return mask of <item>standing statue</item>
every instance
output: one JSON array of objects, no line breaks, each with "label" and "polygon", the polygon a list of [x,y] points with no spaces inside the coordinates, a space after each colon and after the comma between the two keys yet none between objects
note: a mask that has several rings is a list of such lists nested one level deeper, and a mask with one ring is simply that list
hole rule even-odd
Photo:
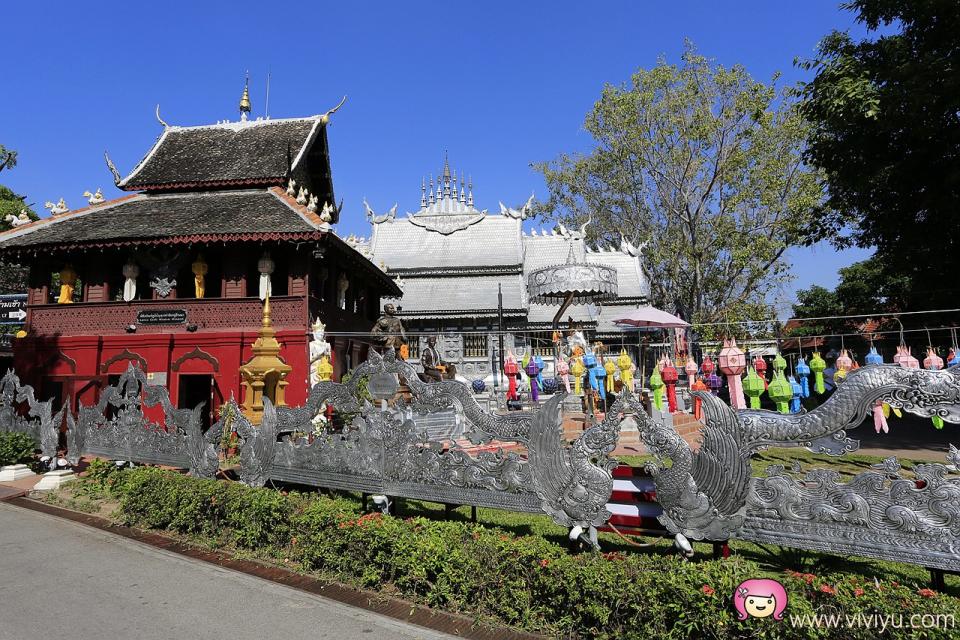
[{"label": "standing statue", "polygon": [[346,310],[346,293],[349,287],[349,280],[344,272],[341,272],[337,281],[337,305],[341,310]]},{"label": "standing statue", "polygon": [[370,332],[375,341],[384,349],[392,348],[399,352],[406,341],[405,331],[401,321],[396,315],[396,307],[391,303],[386,303],[383,308],[383,314],[376,322]]},{"label": "standing statue", "polygon": [[421,364],[423,367],[424,374],[428,382],[437,381],[454,378],[455,372],[452,366],[443,361],[439,351],[436,347],[437,340],[436,336],[429,336],[427,339],[427,345],[421,354]]},{"label": "standing statue", "polygon": [[318,317],[312,326],[312,339],[309,344],[310,383],[311,387],[324,379],[320,370],[325,358],[329,367],[329,357],[331,354],[331,346],[329,342],[325,341],[325,326]]},{"label": "standing statue", "polygon": [[208,264],[203,260],[202,254],[198,254],[196,261],[192,263],[191,268],[195,278],[195,297],[201,299],[205,297],[205,277],[208,272]]},{"label": "standing statue", "polygon": [[69,263],[59,272],[60,284],[60,292],[57,301],[58,304],[69,304],[73,303],[74,288],[77,280],[77,273]]},{"label": "standing statue", "polygon": [[265,251],[263,255],[258,262],[258,272],[260,273],[259,290],[259,299],[264,300],[272,294],[272,288],[271,277],[275,267],[275,263],[271,258],[269,252]]}]

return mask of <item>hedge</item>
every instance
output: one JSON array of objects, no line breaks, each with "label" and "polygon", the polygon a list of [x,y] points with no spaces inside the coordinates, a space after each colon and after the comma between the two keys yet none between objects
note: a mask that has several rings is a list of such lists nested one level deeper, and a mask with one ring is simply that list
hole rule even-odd
[{"label": "hedge", "polygon": [[[851,616],[919,613],[950,616],[960,621],[960,599],[911,585],[866,581],[848,574],[816,575],[786,572],[779,578],[789,593],[788,615],[780,622],[769,618],[738,621],[730,600],[736,586],[745,579],[764,576],[761,566],[742,558],[688,562],[677,557],[648,554],[570,553],[563,547],[537,536],[519,537],[478,524],[362,514],[356,501],[251,488],[239,483],[197,479],[151,467],[121,471],[106,463],[94,463],[85,481],[76,489],[113,498],[120,504],[114,515],[123,524],[184,534],[204,543],[259,554],[289,566],[371,589],[382,589],[422,604],[534,632],[573,638],[878,638],[878,629],[793,627],[788,617],[836,612]],[[888,637],[917,637],[915,629],[887,629]],[[923,631],[930,638],[955,636],[956,628]]]},{"label": "hedge", "polygon": [[36,445],[32,437],[25,433],[21,432],[4,432],[0,434],[0,466],[27,463],[32,462]]}]

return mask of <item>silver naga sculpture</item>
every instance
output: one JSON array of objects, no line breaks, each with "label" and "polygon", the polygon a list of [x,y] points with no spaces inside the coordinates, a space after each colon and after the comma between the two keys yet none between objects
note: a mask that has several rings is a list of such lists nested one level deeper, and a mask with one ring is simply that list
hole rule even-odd
[{"label": "silver naga sculpture", "polygon": [[[189,469],[191,476],[214,477],[219,465],[215,446],[216,440],[204,439],[201,422],[202,403],[192,409],[177,409],[171,402],[165,386],[148,384],[145,372],[131,363],[115,385],[108,386],[102,391],[98,404],[91,406],[80,405],[78,420],[74,420],[71,414],[67,414],[67,461],[76,465],[83,454],[91,454],[117,460],[166,465]],[[144,408],[160,405],[164,415],[164,425],[153,423],[144,415]]]},{"label": "silver naga sculpture", "polygon": [[[612,515],[606,508],[613,486],[611,471],[616,464],[609,456],[616,444],[623,414],[643,410],[635,401],[615,404],[604,421],[586,430],[571,446],[562,440],[560,404],[563,396],[557,395],[536,412],[495,416],[482,410],[467,386],[457,381],[423,383],[413,366],[396,357],[392,348],[382,356],[374,352],[354,371],[348,383],[318,382],[312,389],[307,402],[300,408],[274,407],[266,399],[262,425],[253,427],[236,408],[226,412],[243,442],[240,451],[242,481],[257,487],[272,479],[317,486],[441,502],[546,514],[596,547],[596,529]],[[466,435],[474,443],[517,443],[527,446],[527,459],[515,452],[489,451],[472,455],[454,442],[430,440],[414,416],[452,408],[461,414],[469,425]],[[304,434],[313,432],[314,419],[325,403],[353,418],[341,433],[323,432],[310,442]],[[395,400],[389,407],[385,399],[394,398],[401,377],[410,390],[412,401]],[[382,400],[376,405],[360,399],[359,381],[365,379],[371,396]],[[223,419],[210,429],[217,438],[227,425]]]},{"label": "silver naga sculpture", "polygon": [[914,478],[905,478],[893,457],[843,484],[835,470],[815,469],[800,477],[781,466],[769,466],[764,477],[751,477],[750,457],[765,447],[803,447],[815,452],[839,455],[857,450],[858,442],[847,437],[847,430],[859,425],[879,400],[923,417],[939,416],[947,422],[960,423],[960,372],[957,367],[939,371],[909,369],[894,365],[874,365],[854,370],[823,405],[808,413],[789,415],[760,410],[735,411],[708,393],[697,392],[703,403],[705,423],[701,447],[695,452],[673,429],[641,417],[638,423],[643,440],[663,464],[649,464],[664,513],[659,519],[670,532],[698,540],[720,541],[735,538],[815,550],[911,562],[933,568],[956,570],[960,563],[960,454],[952,445],[946,459],[949,464],[920,464],[914,468]]},{"label": "silver naga sculpture", "polygon": [[[41,450],[42,455],[52,459],[57,455],[58,435],[58,427],[62,422],[64,412],[69,404],[69,398],[55,415],[52,409],[53,400],[37,401],[33,387],[29,385],[22,385],[18,377],[11,369],[0,380],[0,432],[21,432],[30,435]],[[17,405],[25,402],[28,408],[27,416],[20,415],[17,409]]]}]

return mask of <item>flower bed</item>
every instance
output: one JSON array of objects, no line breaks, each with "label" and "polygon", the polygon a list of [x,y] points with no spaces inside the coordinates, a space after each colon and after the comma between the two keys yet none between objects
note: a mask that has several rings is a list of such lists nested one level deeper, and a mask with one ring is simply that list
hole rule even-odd
[{"label": "flower bed", "polygon": [[[115,501],[119,505],[112,517],[124,524],[182,534],[202,543],[253,553],[293,567],[367,588],[381,589],[426,605],[553,636],[611,638],[875,638],[879,629],[793,627],[789,617],[836,612],[850,616],[914,612],[960,618],[960,600],[913,585],[867,581],[851,575],[814,575],[788,572],[778,576],[790,598],[784,620],[750,618],[740,623],[730,600],[738,583],[765,573],[756,563],[740,558],[686,562],[675,557],[643,554],[570,554],[564,547],[537,536],[516,536],[477,524],[362,514],[356,501],[292,494],[213,480],[201,480],[149,467],[123,471],[105,463],[93,463],[86,478],[72,490],[94,500]],[[958,629],[924,630],[928,637],[952,637]],[[917,637],[914,629],[888,629],[889,637]]]}]

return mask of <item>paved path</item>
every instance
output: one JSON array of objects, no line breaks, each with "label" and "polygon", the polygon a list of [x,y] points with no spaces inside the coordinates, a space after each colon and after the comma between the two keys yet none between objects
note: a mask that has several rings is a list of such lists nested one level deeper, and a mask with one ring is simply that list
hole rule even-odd
[{"label": "paved path", "polygon": [[98,640],[106,638],[229,640],[280,638],[286,640],[331,638],[336,640],[396,638],[442,639],[452,637],[219,567],[186,558],[69,521],[0,503],[0,640],[45,640],[52,637]]}]

